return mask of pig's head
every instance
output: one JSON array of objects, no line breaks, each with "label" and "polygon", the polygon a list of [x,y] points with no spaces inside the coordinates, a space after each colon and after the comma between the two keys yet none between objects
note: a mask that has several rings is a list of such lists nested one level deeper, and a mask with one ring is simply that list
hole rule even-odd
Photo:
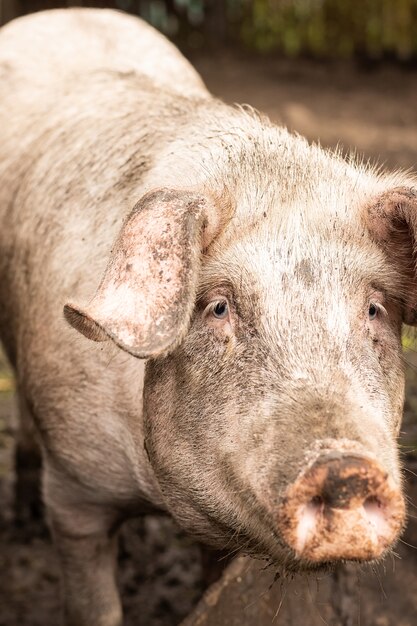
[{"label": "pig's head", "polygon": [[216,546],[266,556],[295,570],[343,559],[368,560],[382,556],[396,540],[404,523],[404,504],[396,442],[403,408],[404,380],[401,346],[401,323],[415,323],[417,300],[414,251],[417,222],[417,196],[411,188],[389,188],[389,182],[329,157],[329,181],[297,185],[277,192],[277,183],[263,184],[262,192],[240,193],[231,186],[220,194],[179,190],[156,190],[143,196],[124,224],[97,294],[86,308],[71,304],[64,309],[69,323],[96,342],[111,339],[123,349],[140,358],[148,358],[144,396],[145,448],[170,512],[186,530]]}]

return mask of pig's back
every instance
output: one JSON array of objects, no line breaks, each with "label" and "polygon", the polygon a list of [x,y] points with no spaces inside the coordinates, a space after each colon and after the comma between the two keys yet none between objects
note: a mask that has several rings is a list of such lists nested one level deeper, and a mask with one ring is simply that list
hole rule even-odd
[{"label": "pig's back", "polygon": [[[66,334],[62,319],[62,306],[72,293],[90,297],[104,267],[113,241],[124,218],[142,194],[143,178],[164,147],[188,121],[197,102],[204,103],[210,98],[198,76],[177,50],[159,34],[140,20],[113,11],[75,9],[39,13],[19,19],[0,30],[0,277],[0,326],[2,337],[13,362],[19,335],[37,324],[33,293],[42,298],[44,315],[52,321],[48,326],[49,342]],[[31,337],[40,335],[35,328]]]},{"label": "pig's back", "polygon": [[25,80],[27,89],[51,89],[54,80],[58,82],[87,71],[104,69],[125,72],[132,71],[146,75],[158,84],[187,96],[209,96],[199,75],[175,47],[163,36],[141,19],[111,10],[99,9],[73,8],[41,12],[16,19],[0,30],[0,65],[19,75],[20,83]]},{"label": "pig's back", "polygon": [[[0,336],[18,376],[19,388],[36,411],[45,433],[58,429],[66,436],[44,441],[52,455],[83,449],[66,469],[81,481],[89,480],[88,488],[131,503],[136,498],[156,500],[143,472],[146,465],[141,428],[143,362],[105,344],[88,342],[70,328],[63,318],[63,305],[74,297],[87,302],[95,290],[104,271],[112,244],[124,219],[144,192],[144,179],[182,127],[187,127],[197,105],[206,106],[209,96],[195,72],[171,45],[139,20],[108,11],[68,10],[35,15],[15,21],[0,31]],[[86,466],[105,469],[90,472]],[[112,457],[111,470],[108,463],[109,449]]]}]

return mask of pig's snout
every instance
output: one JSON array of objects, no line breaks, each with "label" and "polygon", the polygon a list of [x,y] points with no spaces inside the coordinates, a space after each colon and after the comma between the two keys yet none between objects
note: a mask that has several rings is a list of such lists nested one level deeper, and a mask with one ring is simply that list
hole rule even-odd
[{"label": "pig's snout", "polygon": [[405,511],[404,500],[399,489],[385,471],[373,460],[365,457],[343,454],[329,454],[319,458],[309,470],[299,478],[288,490],[280,511],[279,524],[284,539],[301,559],[316,563],[345,559],[354,560],[369,560],[379,557],[391,544],[396,538],[403,524]]}]

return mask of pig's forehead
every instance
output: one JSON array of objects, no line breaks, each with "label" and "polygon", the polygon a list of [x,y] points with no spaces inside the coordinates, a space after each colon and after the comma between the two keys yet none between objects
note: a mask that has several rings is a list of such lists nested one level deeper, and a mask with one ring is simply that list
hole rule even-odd
[{"label": "pig's forehead", "polygon": [[271,228],[271,224],[267,223],[252,229],[235,230],[234,237],[224,242],[218,241],[204,264],[201,280],[201,291],[225,282],[232,285],[234,289],[249,294],[255,293],[263,300],[273,300],[277,293],[294,298],[297,293],[301,299],[308,293],[338,292],[355,293],[368,287],[394,292],[400,288],[401,278],[384,254],[363,230],[349,227],[344,223],[330,222],[326,223],[310,224],[293,223],[285,228]]},{"label": "pig's forehead", "polygon": [[[400,287],[400,277],[391,269],[382,252],[372,242],[366,247],[358,240],[327,239],[319,235],[311,234],[303,241],[289,237],[263,238],[247,235],[221,251],[204,264],[199,287],[201,293],[225,284],[231,288],[240,316],[255,326],[264,345],[282,350],[283,345],[291,346],[292,361],[287,354],[285,367],[296,367],[301,354],[304,362],[316,363],[318,353],[329,358],[328,348],[334,357],[336,348],[344,351],[357,319],[365,315],[373,292],[381,290],[394,294]],[[306,328],[310,336],[308,350],[305,344]],[[315,352],[313,348],[319,341],[319,350]],[[325,339],[330,337],[330,342],[326,344]]]}]

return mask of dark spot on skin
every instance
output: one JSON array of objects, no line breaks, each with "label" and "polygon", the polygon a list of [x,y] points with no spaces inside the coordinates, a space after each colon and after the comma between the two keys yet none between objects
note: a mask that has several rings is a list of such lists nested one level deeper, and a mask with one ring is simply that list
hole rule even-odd
[{"label": "dark spot on skin", "polygon": [[131,263],[127,263],[125,267],[126,271],[129,272],[132,270],[132,265]]},{"label": "dark spot on skin", "polygon": [[299,262],[296,266],[295,271],[295,275],[306,287],[310,287],[314,285],[315,281],[314,273],[311,264],[307,259],[303,259],[303,260]]},{"label": "dark spot on skin", "polygon": [[283,273],[281,278],[282,284],[284,290],[288,290],[290,288],[291,282],[287,274],[285,273]]},{"label": "dark spot on skin", "polygon": [[330,467],[322,491],[321,496],[326,504],[332,508],[345,508],[349,507],[351,501],[356,498],[365,498],[371,490],[371,479],[366,470],[360,472],[360,467],[356,468],[343,467],[343,460],[339,463]]}]

